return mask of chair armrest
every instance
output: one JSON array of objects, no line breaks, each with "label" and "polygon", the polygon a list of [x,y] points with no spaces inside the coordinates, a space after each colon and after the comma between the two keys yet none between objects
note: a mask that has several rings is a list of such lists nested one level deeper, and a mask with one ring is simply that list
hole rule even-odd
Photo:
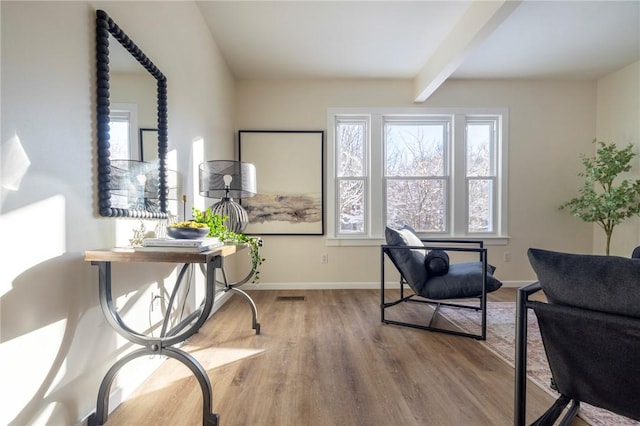
[{"label": "chair armrest", "polygon": [[486,253],[487,249],[483,247],[467,247],[453,246],[431,245],[416,246],[396,245],[381,245],[381,249],[385,251],[389,249],[405,249],[410,250],[415,249],[429,251],[434,250],[467,252]]},{"label": "chair armrest", "polygon": [[481,262],[486,259],[487,249],[484,248],[484,241],[480,240],[452,239],[420,239],[428,250],[458,251],[465,252],[475,252],[479,253],[479,259]]},{"label": "chair armrest", "polygon": [[454,239],[421,239],[422,243],[443,244],[447,244],[466,245],[464,244],[471,245],[476,245],[481,248],[484,247],[484,241],[480,240],[455,239]]},{"label": "chair armrest", "polygon": [[530,284],[524,286],[518,289],[518,302],[520,305],[520,302],[525,303],[529,301],[529,296],[541,290],[542,290],[541,284],[537,281]]}]

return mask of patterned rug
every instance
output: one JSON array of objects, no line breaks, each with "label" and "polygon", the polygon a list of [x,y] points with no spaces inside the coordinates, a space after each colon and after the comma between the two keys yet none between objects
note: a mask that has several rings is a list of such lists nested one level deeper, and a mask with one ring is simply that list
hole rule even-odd
[{"label": "patterned rug", "polygon": [[[478,342],[484,345],[511,366],[514,367],[515,351],[515,302],[488,302],[487,317],[487,340]],[[538,328],[535,314],[530,311],[528,317],[528,330],[527,373],[529,378],[544,390],[554,397],[559,395],[549,387],[551,375]],[[589,405],[581,403],[578,416],[593,426],[614,426],[640,425],[640,422],[635,421]],[[480,314],[474,311],[441,307],[440,314],[456,326],[463,330],[475,332],[479,329]]]}]

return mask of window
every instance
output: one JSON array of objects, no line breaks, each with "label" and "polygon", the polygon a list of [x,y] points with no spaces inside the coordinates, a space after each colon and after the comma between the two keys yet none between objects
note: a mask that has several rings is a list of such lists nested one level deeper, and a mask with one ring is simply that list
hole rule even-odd
[{"label": "window", "polygon": [[495,205],[497,200],[494,195],[497,191],[498,180],[496,162],[497,130],[498,118],[488,119],[478,119],[471,117],[466,122],[466,162],[465,166],[466,176],[467,206],[467,233],[493,233],[496,228],[496,210]]},{"label": "window", "polygon": [[110,155],[112,159],[139,159],[139,147],[137,130],[138,126],[137,119],[137,105],[133,104],[113,103],[111,107],[109,116],[110,120]]},{"label": "window", "polygon": [[394,226],[411,225],[417,232],[432,233],[440,233],[447,232],[449,225],[447,214],[448,190],[449,186],[448,145],[450,129],[450,120],[442,118],[402,119],[385,118],[383,126],[384,162],[383,188],[386,224]]},{"label": "window", "polygon": [[329,138],[328,208],[330,239],[382,239],[385,225],[400,226],[408,224],[422,234],[437,237],[472,237],[485,238],[506,237],[506,138],[503,130],[506,126],[507,115],[505,110],[433,110],[429,109],[391,110],[331,109],[328,114]]},{"label": "window", "polygon": [[337,118],[336,123],[336,135],[339,142],[336,146],[337,156],[337,165],[336,177],[339,206],[339,234],[363,234],[368,227],[365,221],[367,182],[367,146],[369,121],[365,118],[353,118],[343,119]]}]

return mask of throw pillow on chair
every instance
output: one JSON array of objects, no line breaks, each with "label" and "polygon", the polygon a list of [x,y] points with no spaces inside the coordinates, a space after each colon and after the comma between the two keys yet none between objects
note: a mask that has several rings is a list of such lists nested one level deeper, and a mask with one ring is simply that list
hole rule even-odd
[{"label": "throw pillow on chair", "polygon": [[449,270],[449,256],[445,251],[441,250],[431,250],[425,257],[425,265],[428,275],[433,277],[437,276],[441,276],[447,274]]}]

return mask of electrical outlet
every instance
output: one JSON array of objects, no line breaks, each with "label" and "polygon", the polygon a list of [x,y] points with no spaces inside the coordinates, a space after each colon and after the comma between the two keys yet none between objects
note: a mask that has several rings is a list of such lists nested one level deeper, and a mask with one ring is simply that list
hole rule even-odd
[{"label": "electrical outlet", "polygon": [[510,262],[511,260],[511,253],[509,252],[504,252],[504,262]]},{"label": "electrical outlet", "polygon": [[327,253],[323,253],[322,255],[321,253],[321,263],[324,264],[328,264],[329,260],[328,255]]},{"label": "electrical outlet", "polygon": [[151,313],[152,312],[154,311],[154,307],[157,301],[162,299],[162,298],[159,294],[155,294],[153,291],[151,294],[150,309]]}]

